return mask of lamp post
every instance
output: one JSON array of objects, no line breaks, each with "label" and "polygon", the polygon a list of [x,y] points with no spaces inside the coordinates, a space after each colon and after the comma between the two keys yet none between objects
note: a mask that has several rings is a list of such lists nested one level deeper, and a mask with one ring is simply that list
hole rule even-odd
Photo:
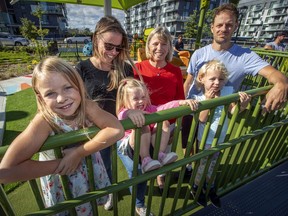
[{"label": "lamp post", "polygon": [[240,28],[244,13],[245,15],[248,8],[247,6],[242,6],[244,7],[239,8],[239,23],[235,37],[234,43],[236,43]]}]

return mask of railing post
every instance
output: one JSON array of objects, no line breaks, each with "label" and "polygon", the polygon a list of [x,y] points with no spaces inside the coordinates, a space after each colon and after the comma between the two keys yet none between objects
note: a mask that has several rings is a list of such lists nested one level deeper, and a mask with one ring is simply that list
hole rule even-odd
[{"label": "railing post", "polygon": [[200,41],[202,36],[202,32],[204,23],[205,14],[207,9],[210,4],[210,0],[201,0],[200,11],[200,15],[198,25],[198,29],[196,39],[195,46],[195,50],[199,48],[200,46]]}]

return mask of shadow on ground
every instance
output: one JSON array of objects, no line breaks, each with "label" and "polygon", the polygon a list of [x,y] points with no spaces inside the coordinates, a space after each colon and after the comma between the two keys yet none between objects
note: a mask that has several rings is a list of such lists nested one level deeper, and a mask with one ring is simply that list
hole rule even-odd
[{"label": "shadow on ground", "polygon": [[6,113],[6,121],[13,121],[21,119],[26,117],[30,114],[28,112],[22,111],[9,111],[7,112]]}]

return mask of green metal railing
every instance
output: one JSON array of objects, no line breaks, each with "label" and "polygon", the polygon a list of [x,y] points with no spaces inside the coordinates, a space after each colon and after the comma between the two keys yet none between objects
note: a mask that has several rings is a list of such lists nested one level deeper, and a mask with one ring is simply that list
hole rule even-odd
[{"label": "green metal railing", "polygon": [[[134,168],[134,177],[131,179],[126,179],[121,181],[117,181],[117,164],[113,163],[113,175],[116,182],[111,186],[98,190],[91,190],[91,192],[76,198],[71,198],[68,188],[67,179],[63,176],[63,183],[66,194],[67,200],[45,210],[41,197],[41,193],[38,188],[36,180],[29,181],[40,210],[28,215],[51,215],[61,212],[65,210],[69,210],[71,215],[76,214],[73,207],[88,202],[94,202],[94,215],[98,215],[97,205],[95,199],[110,193],[117,195],[117,192],[147,180],[149,186],[147,204],[148,209],[159,215],[168,215],[166,214],[179,215],[192,211],[198,208],[194,201],[190,196],[190,188],[194,180],[200,159],[208,156],[207,165],[205,171],[206,173],[211,159],[214,153],[219,152],[220,155],[217,161],[216,167],[211,179],[208,183],[208,190],[211,183],[215,178],[219,195],[223,195],[260,175],[288,158],[287,138],[288,132],[287,126],[288,122],[287,113],[287,108],[274,112],[265,115],[261,115],[261,106],[260,102],[265,94],[272,86],[268,86],[256,89],[246,91],[254,97],[247,110],[239,115],[237,108],[234,114],[230,116],[229,126],[224,143],[217,143],[217,139],[214,140],[212,149],[208,150],[202,150],[204,145],[201,142],[199,152],[191,157],[186,155],[174,163],[153,171],[137,176],[136,171],[136,162]],[[198,120],[198,115],[201,110],[210,109],[212,110],[219,105],[224,105],[224,109],[217,132],[218,135],[221,129],[225,116],[228,115],[226,111],[230,103],[239,99],[238,94],[235,94],[223,97],[201,102],[198,110],[193,112],[194,116],[187,148],[187,152],[194,147],[193,141],[196,135],[195,131]],[[176,186],[174,198],[171,205],[167,206],[166,196],[168,192],[169,184],[165,185],[164,192],[158,209],[152,208],[153,194],[153,187],[156,176],[162,173],[166,173],[166,183],[171,177],[171,171],[179,170],[179,178]],[[158,121],[158,128],[161,128],[161,122],[168,119],[177,118],[175,131],[173,136],[172,151],[176,149],[180,132],[181,122],[182,116],[191,114],[191,110],[187,107],[179,107],[146,116],[146,123],[150,124]],[[55,149],[59,151],[61,147],[77,142],[86,140],[87,138],[83,131],[77,131],[49,138],[45,144],[40,150]],[[1,185],[0,192],[1,205],[7,215],[14,215],[13,206],[9,201]],[[184,181],[185,164],[192,163],[194,167],[192,175],[188,183]],[[136,137],[137,144],[135,148],[135,163],[138,159],[140,134],[140,129],[136,129],[138,133]],[[136,187],[133,187],[132,200],[130,214],[134,215],[135,203]],[[159,151],[159,145],[161,134],[161,129],[157,129],[156,144],[155,152]],[[135,128],[130,120],[121,121],[125,129]],[[89,129],[88,134],[93,135],[99,131],[94,127]],[[114,210],[114,215],[117,215],[117,197],[115,195]],[[0,152],[1,156],[5,153],[6,147],[1,147]],[[200,186],[204,184],[205,179],[202,178]],[[113,162],[117,162],[114,157]]]},{"label": "green metal railing", "polygon": [[[219,154],[214,171],[206,189],[209,190],[213,181],[215,181],[218,195],[222,196],[246,183],[288,159],[288,120],[287,116],[288,110],[287,102],[283,109],[262,115],[261,102],[270,88],[265,80],[257,76],[246,78],[242,86],[253,98],[248,107],[244,112],[239,113],[239,104],[233,115],[228,113],[228,107],[231,102],[237,102],[239,98],[238,93],[206,101],[202,101],[197,111],[191,112],[190,108],[184,106],[146,115],[146,124],[157,123],[156,143],[154,151],[154,159],[158,154],[161,135],[162,122],[169,119],[176,119],[175,128],[173,132],[172,151],[176,151],[177,145],[181,145],[180,140],[182,116],[194,114],[185,156],[173,163],[156,170],[140,175],[136,171],[139,158],[140,140],[140,129],[136,128],[129,119],[122,121],[125,130],[135,128],[137,132],[134,161],[133,179],[118,179],[119,164],[117,163],[116,146],[112,146],[112,169],[113,181],[111,186],[97,190],[91,184],[91,192],[72,199],[69,189],[66,176],[62,177],[66,200],[51,207],[45,208],[38,185],[38,179],[28,181],[31,187],[31,196],[35,197],[39,211],[29,213],[26,215],[52,215],[68,210],[71,215],[76,215],[74,207],[84,203],[91,202],[94,211],[92,215],[99,215],[99,209],[96,203],[96,198],[112,193],[114,194],[113,215],[117,216],[121,206],[117,203],[119,193],[132,185],[133,189],[130,208],[125,210],[126,215],[135,215],[135,209],[136,185],[147,180],[148,187],[146,203],[148,211],[151,211],[157,215],[182,215],[186,213],[191,214],[201,208],[195,203],[204,184],[207,171],[212,157],[215,153]],[[87,140],[87,137],[83,130],[49,137],[40,151],[54,149],[61,158],[60,149],[70,144]],[[224,105],[219,125],[211,149],[203,150],[211,118],[216,107]],[[196,149],[194,141],[197,135],[196,130],[199,119],[199,112],[206,109],[211,110],[209,119],[197,154],[189,157],[188,153],[192,148]],[[194,201],[190,194],[191,185],[193,184],[200,160],[205,157],[209,157],[195,199]],[[9,196],[0,184],[0,203],[4,214],[11,216],[16,215],[15,208],[16,203],[12,203]],[[155,205],[154,184],[157,175],[166,173],[164,191],[162,196]],[[218,143],[218,138],[227,115],[229,119],[229,126],[223,143]],[[193,172],[189,180],[185,179],[185,168],[187,163],[193,163]],[[177,182],[173,185],[168,185],[175,172],[179,173]],[[91,127],[85,132],[92,136],[99,131],[96,127]],[[2,157],[7,149],[7,145],[0,148],[0,157]],[[173,199],[167,198],[167,194],[173,189]],[[91,157],[86,157],[88,166],[92,166]],[[288,57],[284,54],[280,56],[285,63]],[[93,173],[89,173],[89,181],[93,182]],[[283,73],[287,74],[286,68],[282,65]],[[267,53],[264,57],[270,57]]]}]

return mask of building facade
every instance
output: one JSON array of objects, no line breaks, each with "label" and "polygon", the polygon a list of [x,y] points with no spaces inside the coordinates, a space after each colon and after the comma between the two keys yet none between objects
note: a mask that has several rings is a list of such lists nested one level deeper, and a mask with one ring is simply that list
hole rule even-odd
[{"label": "building facade", "polygon": [[264,0],[260,1],[248,0],[241,0],[238,5],[240,12],[242,8],[243,17],[239,31],[239,36],[244,37],[250,38],[256,41],[263,41],[272,40],[275,34],[280,31],[288,31],[288,0]]},{"label": "building facade", "polygon": [[30,2],[24,1],[20,1],[12,5],[10,4],[10,0],[0,0],[0,32],[8,32],[12,34],[18,35],[20,34],[21,18],[26,18],[31,21],[35,23],[35,26],[39,27],[39,20],[36,16],[32,15],[38,6],[41,6],[41,9],[45,12],[42,16],[41,24],[42,28],[49,29],[49,35],[46,37],[53,38],[64,37],[66,33],[67,25],[67,13],[65,4],[61,4],[42,2],[28,1]]},{"label": "building facade", "polygon": [[[172,36],[176,36],[185,32],[185,24],[194,10],[200,11],[200,0],[190,1],[192,0],[148,0],[147,2],[139,4],[131,8],[126,12],[124,24],[128,34],[134,35],[136,32],[139,36],[143,34],[145,28],[154,28],[158,26],[166,26],[170,32]],[[238,38],[245,38],[257,41],[265,41],[273,39],[275,32],[280,31],[288,31],[288,0],[263,0],[259,1],[249,0],[240,0],[238,7],[240,14],[239,21],[240,19],[240,27],[237,33]],[[228,2],[228,0],[210,0],[209,10]]]},{"label": "building facade", "polygon": [[[134,6],[127,11],[125,17],[124,25],[126,29],[127,33],[132,35],[136,33],[139,35],[143,35],[144,28],[154,28],[160,26],[166,26],[170,32],[172,36],[176,36],[180,34],[184,34],[185,30],[185,24],[190,16],[194,10],[200,10],[200,0],[190,1],[192,0],[147,0],[149,1]],[[221,0],[210,0],[210,5],[209,9],[212,9],[223,3],[228,2]]]}]

